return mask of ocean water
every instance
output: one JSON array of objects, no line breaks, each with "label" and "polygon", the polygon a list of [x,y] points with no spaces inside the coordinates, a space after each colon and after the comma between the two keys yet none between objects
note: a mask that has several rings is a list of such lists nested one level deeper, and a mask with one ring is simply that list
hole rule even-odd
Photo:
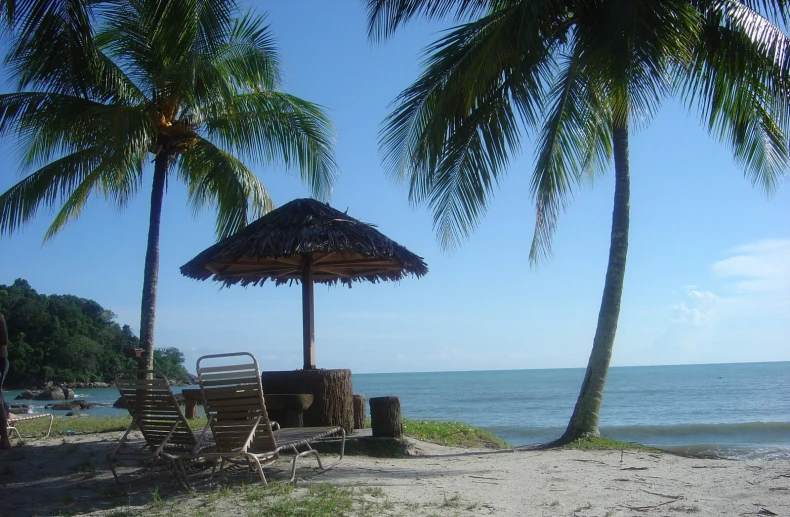
[{"label": "ocean water", "polygon": [[[712,454],[732,459],[790,459],[790,362],[634,367],[614,367],[610,369],[601,413],[600,430],[607,437],[683,452]],[[585,369],[530,370],[420,373],[353,374],[354,391],[368,397],[395,395],[400,397],[403,416],[408,418],[445,421],[458,420],[482,427],[515,446],[542,443],[560,437],[572,412]],[[114,415],[123,413],[110,407],[118,395],[115,389],[77,390],[77,396],[98,406],[83,413],[90,415]],[[33,412],[43,411],[44,402],[22,401],[33,405]],[[19,391],[8,391],[5,398],[10,403]]]}]

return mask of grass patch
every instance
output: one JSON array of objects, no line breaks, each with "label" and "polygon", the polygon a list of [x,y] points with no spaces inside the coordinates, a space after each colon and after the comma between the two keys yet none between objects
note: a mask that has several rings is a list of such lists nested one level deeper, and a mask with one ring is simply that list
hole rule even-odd
[{"label": "grass patch", "polygon": [[422,441],[455,447],[470,448],[505,449],[511,447],[507,443],[489,432],[462,422],[451,422],[423,421],[403,419],[404,434],[408,436]]},{"label": "grass patch", "polygon": [[385,493],[382,487],[378,486],[372,487],[374,486],[364,486],[359,489],[359,492],[364,495],[368,495],[377,498],[384,497]]},{"label": "grass patch", "polygon": [[333,517],[346,514],[353,509],[355,501],[353,495],[354,489],[327,485],[311,485],[306,494],[297,495],[290,493],[284,495],[275,493],[270,497],[263,498],[256,509],[249,516],[264,516],[277,515],[299,517]]},{"label": "grass patch", "polygon": [[[404,435],[427,442],[456,447],[473,448],[504,449],[511,446],[494,435],[477,427],[461,422],[449,422],[423,421],[403,419]],[[50,436],[59,437],[77,435],[125,431],[131,421],[131,416],[122,416],[118,417],[55,417]],[[18,423],[23,435],[36,437],[45,435],[48,422],[45,418]],[[198,432],[206,425],[206,418],[196,418],[189,421],[193,429]],[[390,456],[397,455],[398,451],[392,450],[385,450],[373,456]],[[355,454],[353,442],[348,441],[346,454]],[[365,447],[356,453],[365,454],[369,447]],[[613,446],[611,448],[621,448]]]},{"label": "grass patch", "polygon": [[[106,416],[100,417],[55,417],[52,427],[51,436],[57,437],[110,432],[124,432],[131,421],[131,416],[127,416],[113,417]],[[22,422],[16,424],[24,437],[39,437],[44,435],[49,424],[48,419],[38,419]],[[196,418],[189,421],[192,428],[198,431],[202,429],[206,422],[206,418]]]},{"label": "grass patch", "polygon": [[459,508],[462,503],[461,495],[457,493],[449,498],[444,493],[444,498],[443,502],[438,506],[441,508]]},{"label": "grass patch", "polygon": [[86,459],[86,460],[79,464],[77,467],[78,472],[82,475],[84,479],[94,478],[98,473],[98,471],[96,467],[90,459]]},{"label": "grass patch", "polygon": [[[198,499],[192,503],[188,502],[178,508],[178,515],[189,515],[193,517],[212,517],[219,514],[221,508],[234,508],[234,514],[238,517],[334,517],[342,515],[354,515],[360,517],[375,517],[385,514],[408,515],[412,513],[398,513],[398,508],[419,509],[419,504],[409,505],[400,505],[388,499],[384,490],[380,487],[354,487],[325,484],[313,484],[297,487],[290,483],[272,480],[266,489],[258,483],[236,484],[220,487],[216,491],[206,494],[197,494]],[[148,503],[146,513],[154,516],[163,517],[161,508],[157,508],[154,501]]]},{"label": "grass patch", "polygon": [[631,442],[624,442],[601,437],[584,437],[563,446],[562,448],[590,451],[605,450],[634,450],[650,452],[661,452],[660,450]]}]

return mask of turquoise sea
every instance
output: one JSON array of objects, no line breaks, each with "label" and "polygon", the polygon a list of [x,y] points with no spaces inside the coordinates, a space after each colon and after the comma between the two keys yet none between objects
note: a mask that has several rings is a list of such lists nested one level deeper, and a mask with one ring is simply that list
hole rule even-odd
[{"label": "turquoise sea", "polygon": [[[610,369],[601,416],[601,433],[611,438],[685,452],[708,453],[735,459],[790,459],[790,362],[634,367],[614,367]],[[572,411],[585,369],[533,370],[368,374],[353,374],[354,392],[368,396],[396,395],[400,397],[403,415],[410,419],[459,420],[487,429],[515,446],[547,442],[561,435]],[[109,406],[118,397],[114,389],[77,390],[77,396],[100,406],[85,412],[90,415],[122,414]],[[35,412],[43,411],[43,402],[33,402]],[[6,395],[9,402],[20,392],[10,391]]]}]

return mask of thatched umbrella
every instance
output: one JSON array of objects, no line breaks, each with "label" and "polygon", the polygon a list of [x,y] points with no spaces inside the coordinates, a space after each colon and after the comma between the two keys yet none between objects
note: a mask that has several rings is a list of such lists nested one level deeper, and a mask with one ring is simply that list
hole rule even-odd
[{"label": "thatched umbrella", "polygon": [[352,282],[365,280],[373,283],[386,280],[399,280],[410,274],[420,277],[429,271],[423,259],[385,236],[371,225],[360,221],[321,202],[311,199],[296,199],[267,214],[235,234],[208,248],[180,268],[182,275],[203,281],[212,278],[227,285],[260,285],[268,280],[279,284],[301,281],[303,297],[303,329],[304,369],[315,369],[313,286],[315,282],[330,284],[341,282],[350,286]]}]

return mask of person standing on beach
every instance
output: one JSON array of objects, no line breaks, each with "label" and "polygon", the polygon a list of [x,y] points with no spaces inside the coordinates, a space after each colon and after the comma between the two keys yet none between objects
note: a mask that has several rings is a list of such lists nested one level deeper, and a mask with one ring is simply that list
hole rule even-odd
[{"label": "person standing on beach", "polygon": [[10,449],[11,446],[8,434],[8,415],[2,389],[4,381],[9,369],[9,364],[7,348],[8,340],[8,334],[4,316],[0,312],[0,450]]}]

